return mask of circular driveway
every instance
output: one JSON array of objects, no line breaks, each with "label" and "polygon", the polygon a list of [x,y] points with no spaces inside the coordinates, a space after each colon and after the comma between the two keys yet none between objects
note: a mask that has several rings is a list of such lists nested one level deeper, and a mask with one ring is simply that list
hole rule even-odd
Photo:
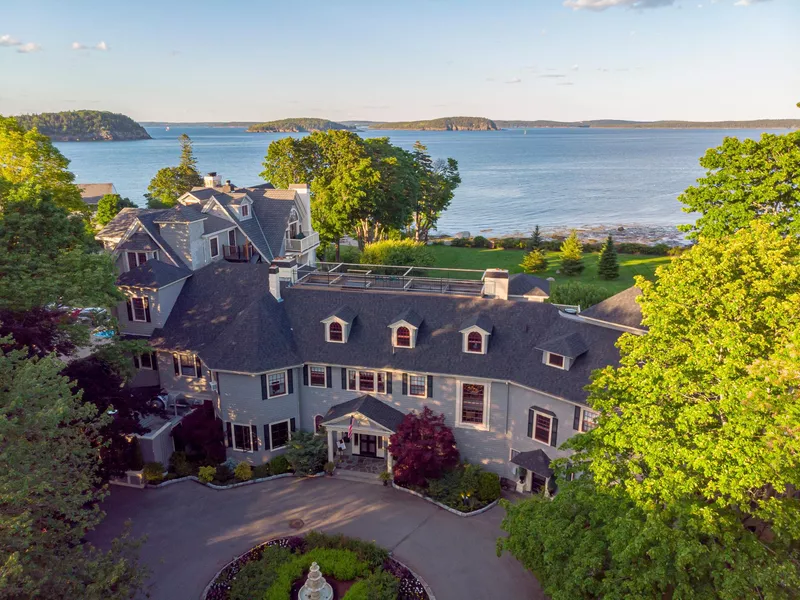
[{"label": "circular driveway", "polygon": [[289,521],[300,518],[305,524],[300,533],[313,529],[371,540],[393,552],[396,557],[422,576],[432,588],[437,600],[489,600],[511,598],[538,600],[545,598],[535,578],[510,555],[496,556],[495,543],[504,511],[498,507],[476,517],[461,518],[420,499],[387,487],[332,478],[286,478],[218,492],[189,480],[163,488],[142,490],[114,486],[104,505],[107,517],[89,537],[95,544],[106,546],[121,530],[125,521],[131,519],[134,537],[148,536],[139,555],[152,571],[146,589],[153,600],[198,599],[206,585],[216,572],[235,556],[270,538],[298,533],[289,527]]}]

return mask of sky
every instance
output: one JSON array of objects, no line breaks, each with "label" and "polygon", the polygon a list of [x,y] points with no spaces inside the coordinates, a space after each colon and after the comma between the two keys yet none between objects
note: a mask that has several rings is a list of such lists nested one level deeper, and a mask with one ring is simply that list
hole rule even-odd
[{"label": "sky", "polygon": [[508,1],[435,0],[353,1],[310,0],[206,2],[202,0],[118,1],[0,0],[0,115],[82,109],[118,111],[140,121],[261,121],[289,117],[312,116],[340,120],[412,120],[461,115],[506,119],[588,120],[597,118],[715,120],[800,117],[800,0],[542,0]]}]

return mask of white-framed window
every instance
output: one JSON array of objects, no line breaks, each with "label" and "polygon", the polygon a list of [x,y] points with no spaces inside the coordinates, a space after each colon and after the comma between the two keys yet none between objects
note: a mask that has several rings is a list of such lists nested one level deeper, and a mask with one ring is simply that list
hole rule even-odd
[{"label": "white-framed window", "polygon": [[242,217],[248,218],[249,216],[249,205],[245,204],[241,204],[241,211]]},{"label": "white-framed window", "polygon": [[176,354],[177,374],[182,376],[193,377],[198,377],[196,360],[194,356],[190,354]]},{"label": "white-framed window", "polygon": [[325,366],[315,365],[309,365],[309,385],[312,387],[320,387],[324,388],[327,387],[327,370]]},{"label": "white-framed window", "polygon": [[342,324],[337,321],[333,321],[327,325],[328,341],[331,342],[344,343],[344,333]]},{"label": "white-framed window", "polygon": [[461,427],[476,428],[483,429],[488,428],[489,416],[489,387],[487,383],[463,381],[459,383],[458,394],[458,399],[457,426]]},{"label": "white-framed window", "polygon": [[140,322],[147,322],[147,317],[148,299],[141,297],[133,297],[131,299],[132,313],[133,321]]},{"label": "white-framed window", "polygon": [[282,396],[287,394],[286,379],[286,371],[280,371],[280,372],[269,374],[267,376],[267,385],[268,397],[271,398]]},{"label": "white-framed window", "polygon": [[228,233],[228,238],[229,246],[236,246],[236,231],[231,229]]},{"label": "white-framed window", "polygon": [[587,409],[581,409],[580,430],[582,432],[586,432],[591,430],[595,428],[597,424],[596,422],[599,415],[598,413],[591,411]]},{"label": "white-framed window", "polygon": [[513,448],[510,449],[509,457],[509,461],[511,461],[521,452]]},{"label": "white-framed window", "polygon": [[318,414],[314,416],[314,433],[319,433],[321,432],[322,424],[324,419],[323,415]]},{"label": "white-framed window", "polygon": [[385,373],[366,370],[347,369],[347,378],[348,390],[354,391],[386,393],[386,382],[387,378]]},{"label": "white-framed window", "polygon": [[377,372],[377,393],[386,393],[386,374],[383,372]]},{"label": "white-framed window", "polygon": [[395,346],[400,347],[411,347],[411,332],[409,328],[405,326],[397,327],[395,334]]},{"label": "white-framed window", "polygon": [[234,450],[249,452],[253,452],[252,427],[249,425],[237,424],[233,423],[233,446]]},{"label": "white-framed window", "polygon": [[270,432],[270,450],[275,450],[283,448],[286,446],[291,437],[290,420],[285,420],[269,424]]},{"label": "white-framed window", "polygon": [[566,369],[566,362],[565,357],[561,355],[548,352],[546,361],[547,365],[562,369]]},{"label": "white-framed window", "polygon": [[213,258],[219,256],[219,242],[218,235],[209,239],[210,252],[210,256]]},{"label": "white-framed window", "polygon": [[545,414],[538,411],[534,410],[534,417],[532,434],[532,438],[536,441],[549,445],[551,444],[552,435],[553,417]]},{"label": "white-framed window", "polygon": [[473,331],[467,334],[466,347],[466,353],[483,353],[483,342],[484,344],[483,335],[477,331]]},{"label": "white-framed window", "polygon": [[420,397],[427,397],[427,376],[424,375],[408,374],[408,392],[409,396]]},{"label": "white-framed window", "polygon": [[133,355],[134,366],[138,369],[157,370],[158,367],[155,353],[145,353],[141,355]]},{"label": "white-framed window", "polygon": [[126,253],[129,270],[143,264],[151,259],[158,259],[158,251],[129,251]]}]

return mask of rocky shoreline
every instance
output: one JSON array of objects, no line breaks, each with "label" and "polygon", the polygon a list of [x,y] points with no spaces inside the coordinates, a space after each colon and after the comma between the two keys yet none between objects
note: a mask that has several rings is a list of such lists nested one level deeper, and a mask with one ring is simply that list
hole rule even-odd
[{"label": "rocky shoreline", "polygon": [[[630,224],[626,225],[583,225],[571,227],[562,226],[540,227],[541,233],[544,239],[562,239],[567,237],[574,228],[581,242],[603,242],[608,235],[612,235],[616,242],[622,242],[648,244],[665,244],[669,246],[685,246],[691,244],[686,238],[686,233],[679,231],[677,226],[660,226]],[[439,233],[438,237],[473,237],[477,235],[496,239],[514,237],[512,238],[530,237],[531,231],[520,231],[498,235],[494,235],[491,229],[484,229],[477,232],[470,232],[464,231],[453,234]]]}]

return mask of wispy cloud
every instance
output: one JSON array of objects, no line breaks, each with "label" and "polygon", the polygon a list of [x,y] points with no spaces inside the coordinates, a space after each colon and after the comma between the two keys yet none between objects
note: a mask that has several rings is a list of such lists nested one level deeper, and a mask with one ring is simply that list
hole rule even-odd
[{"label": "wispy cloud", "polygon": [[733,4],[736,6],[751,6],[755,4],[766,2],[769,0],[738,0]]},{"label": "wispy cloud", "polygon": [[574,64],[571,68],[572,71],[577,71],[579,70],[579,66],[578,64]]},{"label": "wispy cloud", "polygon": [[0,46],[18,46],[22,45],[22,42],[14,38],[10,35],[2,35],[0,38]]},{"label": "wispy cloud", "polygon": [[28,42],[18,47],[17,52],[20,53],[33,53],[41,51],[42,48],[38,43]]},{"label": "wispy cloud", "polygon": [[[676,0],[564,0],[563,5],[574,10],[581,10],[583,9],[597,11],[602,11],[610,8],[621,7],[625,7],[641,9],[654,8],[673,5]],[[752,0],[738,0],[743,2],[754,1]],[[764,0],[754,0],[758,2]]]},{"label": "wispy cloud", "polygon": [[560,82],[556,84],[560,86],[571,86],[575,84],[572,82]]},{"label": "wispy cloud", "polygon": [[110,49],[105,41],[101,41],[91,47],[84,44],[76,41],[71,44],[71,50],[81,51],[88,50],[104,51],[104,52]]},{"label": "wispy cloud", "polygon": [[540,78],[564,78],[565,76],[564,74],[552,73],[550,74],[543,74],[537,76]]},{"label": "wispy cloud", "polygon": [[96,43],[95,49],[99,51],[107,51],[110,49],[109,48],[105,41],[100,41],[97,45]]},{"label": "wispy cloud", "polygon": [[513,78],[511,79],[506,81],[505,83],[508,84],[517,84],[522,82],[522,79],[520,78]]},{"label": "wispy cloud", "polygon": [[73,42],[71,45],[71,49],[76,51],[83,50],[87,49],[87,46],[79,42]]}]

